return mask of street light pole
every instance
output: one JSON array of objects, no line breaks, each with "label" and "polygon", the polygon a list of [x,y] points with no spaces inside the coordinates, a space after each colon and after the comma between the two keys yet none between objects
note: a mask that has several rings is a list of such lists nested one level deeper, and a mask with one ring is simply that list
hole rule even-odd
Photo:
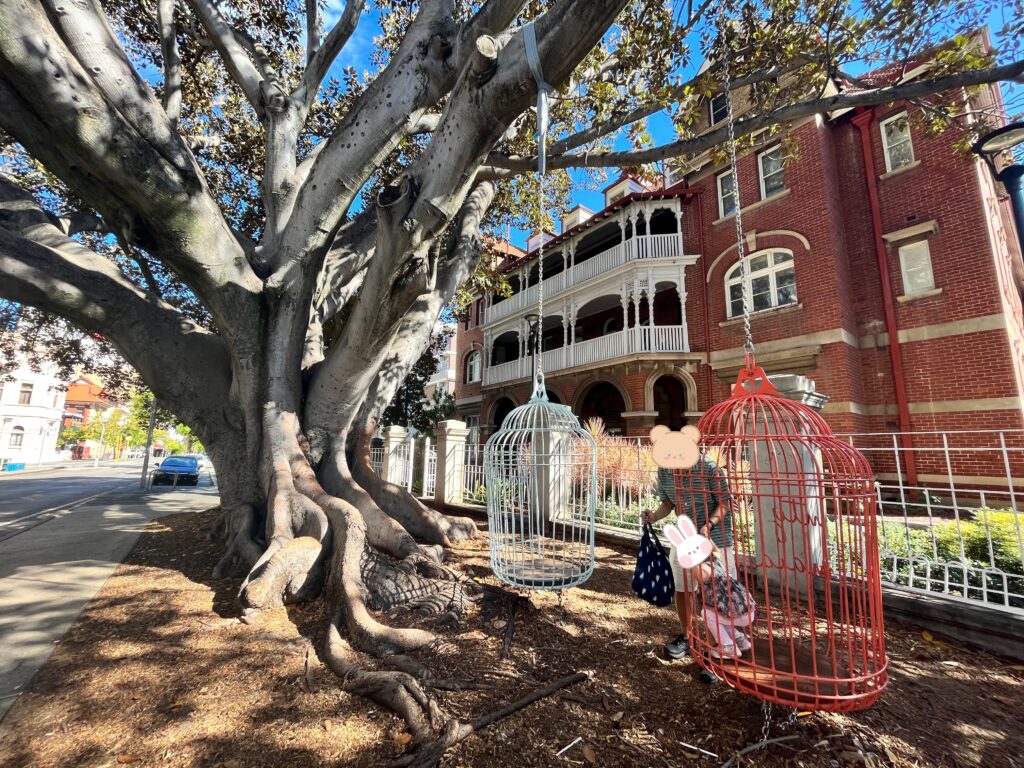
[{"label": "street light pole", "polygon": [[94,460],[94,468],[97,468],[101,457],[103,453],[105,433],[105,429],[110,417],[109,415],[109,411],[105,411],[100,417],[102,423],[101,430],[101,434],[99,440],[99,447],[97,455]]},{"label": "street light pole", "polygon": [[151,410],[147,434],[146,449],[144,456],[144,460],[140,482],[140,489],[145,490],[149,463],[151,452],[157,412],[157,402],[154,394],[152,401]]},{"label": "street light pole", "polygon": [[1009,196],[1020,249],[1024,254],[1024,164],[1015,160],[1001,169],[996,166],[995,157],[1024,144],[1024,122],[1016,122],[997,129],[979,138],[972,147],[973,151],[984,159],[995,179],[1003,184]]}]

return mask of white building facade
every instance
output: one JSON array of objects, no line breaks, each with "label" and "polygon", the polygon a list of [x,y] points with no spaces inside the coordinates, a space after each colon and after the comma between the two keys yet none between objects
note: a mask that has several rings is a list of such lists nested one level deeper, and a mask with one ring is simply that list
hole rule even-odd
[{"label": "white building facade", "polygon": [[61,381],[54,376],[52,367],[37,373],[23,365],[11,373],[6,381],[0,382],[0,467],[7,469],[26,467],[60,460],[57,443],[64,411],[65,397]]}]

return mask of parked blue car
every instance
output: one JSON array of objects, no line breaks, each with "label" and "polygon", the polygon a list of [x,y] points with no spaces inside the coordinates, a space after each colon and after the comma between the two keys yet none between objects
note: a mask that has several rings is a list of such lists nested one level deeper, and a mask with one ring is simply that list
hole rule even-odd
[{"label": "parked blue car", "polygon": [[153,475],[152,485],[174,485],[176,476],[178,485],[189,485],[194,486],[198,485],[200,469],[196,458],[188,456],[171,456],[163,461]]}]

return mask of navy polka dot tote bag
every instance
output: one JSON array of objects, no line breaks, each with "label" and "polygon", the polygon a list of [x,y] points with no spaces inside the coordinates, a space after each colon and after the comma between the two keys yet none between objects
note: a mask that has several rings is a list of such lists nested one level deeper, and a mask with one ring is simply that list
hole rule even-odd
[{"label": "navy polka dot tote bag", "polygon": [[643,530],[637,561],[632,581],[632,589],[640,598],[655,606],[662,607],[672,602],[674,594],[674,582],[668,554],[658,538],[651,524],[646,524]]}]

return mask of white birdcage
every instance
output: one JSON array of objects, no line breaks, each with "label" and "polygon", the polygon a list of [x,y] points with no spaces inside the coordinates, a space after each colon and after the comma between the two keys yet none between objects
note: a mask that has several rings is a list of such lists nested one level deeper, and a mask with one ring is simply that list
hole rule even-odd
[{"label": "white birdcage", "polygon": [[544,393],[542,377],[537,379],[539,386],[528,403],[513,410],[484,447],[491,563],[496,576],[513,586],[531,589],[560,590],[581,584],[593,573],[596,487],[596,444],[567,406],[550,403]]},{"label": "white birdcage", "polygon": [[[567,406],[552,404],[547,397],[539,351],[539,339],[532,333],[530,348],[534,358],[534,392],[528,403],[513,410],[485,445],[484,458],[492,571],[503,581],[517,588],[560,590],[581,584],[593,573],[595,560],[596,444]],[[545,141],[550,87],[543,79],[532,20],[522,28],[528,62],[538,85],[538,200],[543,214],[544,206]],[[538,316],[542,327],[544,311],[543,237],[538,252]]]}]

